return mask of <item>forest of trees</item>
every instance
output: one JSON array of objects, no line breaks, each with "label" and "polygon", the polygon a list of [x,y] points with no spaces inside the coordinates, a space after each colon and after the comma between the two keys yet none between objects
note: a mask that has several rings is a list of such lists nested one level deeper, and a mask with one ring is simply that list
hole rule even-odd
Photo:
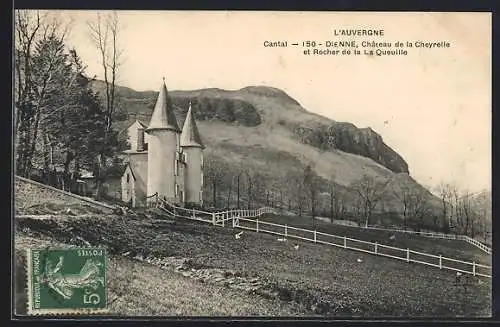
[{"label": "forest of trees", "polygon": [[65,189],[69,189],[82,168],[89,171],[96,177],[96,198],[100,197],[102,190],[102,183],[113,164],[117,162],[116,153],[126,145],[126,141],[118,139],[118,134],[113,128],[113,120],[117,103],[114,89],[119,63],[119,52],[117,48],[118,28],[118,18],[116,13],[109,13],[106,17],[96,16],[95,20],[88,22],[89,44],[92,40],[100,56],[103,74],[107,83],[106,94],[100,95],[93,92],[90,86],[91,79],[86,76],[85,66],[75,49],[68,48],[66,41],[67,35],[71,27],[71,23],[46,13],[18,10],[15,13],[15,44],[14,59],[15,79],[14,84],[15,154],[15,171],[17,175],[28,177],[36,176],[43,181]]}]

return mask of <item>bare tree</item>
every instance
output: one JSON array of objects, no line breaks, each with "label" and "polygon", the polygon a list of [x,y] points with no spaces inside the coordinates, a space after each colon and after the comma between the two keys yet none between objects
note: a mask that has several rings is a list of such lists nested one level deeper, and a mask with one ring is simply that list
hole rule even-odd
[{"label": "bare tree", "polygon": [[409,199],[409,204],[408,208],[409,214],[411,221],[416,227],[417,231],[421,231],[423,227],[424,223],[424,219],[430,212],[430,207],[427,196],[428,196],[426,189],[419,189],[415,188],[410,191],[408,199]]},{"label": "bare tree", "polygon": [[311,166],[307,165],[304,169],[304,175],[303,179],[304,191],[305,189],[307,199],[309,203],[313,225],[315,225],[315,218],[317,209],[319,189],[319,185],[320,185],[318,177],[313,170]]},{"label": "bare tree", "polygon": [[451,191],[451,197],[450,197],[452,205],[451,207],[452,213],[453,218],[454,216],[454,220],[453,224],[456,234],[460,234],[463,233],[463,225],[461,207],[460,202],[460,198],[461,196],[459,191],[457,187],[456,186],[452,186]]},{"label": "bare tree", "polygon": [[237,208],[240,209],[240,183],[241,177],[243,173],[243,172],[240,168],[236,168],[236,174],[235,179],[236,177],[236,182],[237,204]]},{"label": "bare tree", "polygon": [[329,186],[330,204],[330,218],[332,222],[336,219],[344,219],[346,211],[346,207],[340,190],[338,186],[333,182],[334,178],[332,178],[332,181]]},{"label": "bare tree", "polygon": [[116,107],[116,84],[122,51],[118,45],[118,40],[120,32],[120,27],[118,14],[114,11],[103,16],[97,12],[95,20],[87,22],[90,37],[94,44],[99,54],[105,86],[105,107],[104,140],[103,150],[97,159],[97,163],[95,171],[96,185],[96,198],[100,198],[102,191],[102,187],[105,177],[104,166],[106,162],[105,153],[105,149],[109,140],[109,135],[112,129],[113,118]]},{"label": "bare tree", "polygon": [[475,196],[472,202],[473,208],[476,215],[476,220],[473,226],[474,232],[481,235],[483,237],[481,238],[486,244],[490,239],[492,226],[491,215],[492,204],[491,201],[491,192],[487,191],[484,191],[479,194]]},{"label": "bare tree", "polygon": [[451,209],[452,203],[451,205],[452,189],[453,187],[449,184],[442,182],[437,186],[436,191],[440,198],[441,206],[441,227],[444,232],[448,232],[450,225],[450,219],[452,208]]},{"label": "bare tree", "polygon": [[206,185],[211,188],[212,194],[212,203],[214,208],[217,208],[219,202],[217,201],[219,193],[221,190],[222,182],[226,174],[224,162],[216,157],[212,156],[207,156],[204,166],[204,176],[206,176],[208,182]]},{"label": "bare tree", "polygon": [[378,180],[365,174],[362,178],[358,180],[353,182],[350,187],[353,191],[357,194],[363,215],[365,227],[368,227],[374,209],[386,192],[386,188],[390,181],[389,180],[385,181]]},{"label": "bare tree", "polygon": [[396,197],[397,197],[401,200],[403,209],[403,217],[404,229],[406,230],[408,226],[409,206],[410,208],[411,202],[411,190],[409,186],[407,185],[399,185],[394,193]]},{"label": "bare tree", "polygon": [[288,202],[288,210],[297,210],[299,216],[302,216],[307,205],[307,192],[304,185],[304,181],[303,172],[298,171],[294,170],[288,170],[284,177],[286,182],[283,186],[284,190],[283,191],[287,194]]}]

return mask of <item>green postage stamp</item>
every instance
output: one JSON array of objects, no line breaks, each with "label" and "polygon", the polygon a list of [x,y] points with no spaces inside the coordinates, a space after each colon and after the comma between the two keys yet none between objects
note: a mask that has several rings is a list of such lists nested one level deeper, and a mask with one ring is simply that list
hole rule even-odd
[{"label": "green postage stamp", "polygon": [[94,314],[107,312],[107,253],[105,248],[70,248],[66,249],[27,249],[28,314],[32,315],[71,314]]}]

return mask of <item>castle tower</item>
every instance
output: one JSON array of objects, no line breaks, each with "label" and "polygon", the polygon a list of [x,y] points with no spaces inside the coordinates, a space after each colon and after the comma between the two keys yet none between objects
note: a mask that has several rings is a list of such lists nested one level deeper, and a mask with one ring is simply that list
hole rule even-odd
[{"label": "castle tower", "polygon": [[148,154],[147,195],[150,196],[157,193],[160,198],[165,198],[172,203],[177,203],[176,187],[176,156],[178,148],[178,134],[180,131],[177,122],[164,80],[160,90],[150,123],[148,127],[145,131],[149,135]]},{"label": "castle tower", "polygon": [[185,180],[184,184],[185,194],[185,202],[192,204],[202,205],[203,172],[203,151],[204,147],[196,124],[190,102],[188,112],[185,120],[180,138],[180,145],[185,157]]}]

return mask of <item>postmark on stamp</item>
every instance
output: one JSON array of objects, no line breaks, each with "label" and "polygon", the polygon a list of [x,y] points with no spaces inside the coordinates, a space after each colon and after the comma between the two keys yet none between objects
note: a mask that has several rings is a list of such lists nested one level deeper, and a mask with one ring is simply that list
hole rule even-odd
[{"label": "postmark on stamp", "polygon": [[73,314],[95,314],[107,312],[107,253],[105,248],[82,248],[52,249],[27,249],[28,315]]}]

